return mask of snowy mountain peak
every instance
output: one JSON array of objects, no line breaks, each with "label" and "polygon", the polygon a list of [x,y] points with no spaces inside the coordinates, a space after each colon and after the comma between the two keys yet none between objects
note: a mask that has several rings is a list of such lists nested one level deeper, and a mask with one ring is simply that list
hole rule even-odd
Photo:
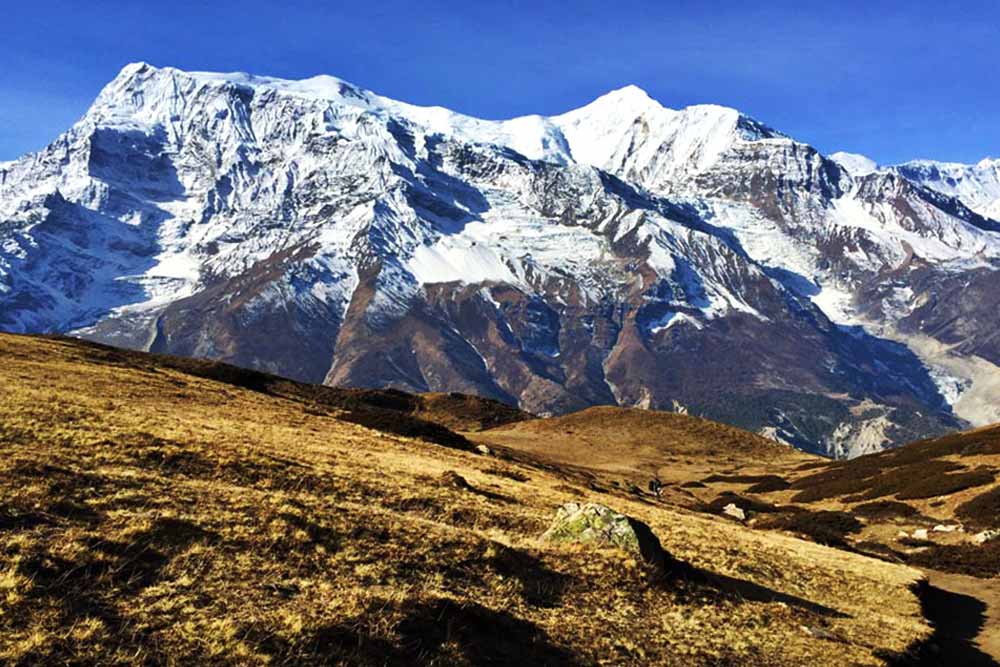
[{"label": "snowy mountain peak", "polygon": [[158,68],[145,61],[136,61],[127,64],[123,67],[115,78],[116,79],[129,78],[138,73],[152,69],[154,70]]},{"label": "snowy mountain peak", "polygon": [[563,115],[591,113],[607,113],[615,111],[622,115],[634,114],[639,115],[647,111],[664,108],[657,101],[650,97],[646,91],[634,84],[630,84],[620,88],[612,90],[598,97],[588,104],[575,110],[568,112]]},{"label": "snowy mountain peak", "polygon": [[181,70],[170,67],[157,67],[145,62],[136,62],[125,66],[114,80],[106,86],[99,96],[95,106],[132,106],[160,102],[170,103],[175,108],[200,90],[209,89],[220,91],[228,87],[234,87],[252,90],[256,93],[272,92],[308,99],[370,108],[377,96],[337,77],[323,75],[297,80],[260,76],[244,72],[233,72],[225,73]]},{"label": "snowy mountain peak", "polygon": [[[634,84],[608,92],[583,107],[552,117],[533,115],[504,120],[483,120],[437,106],[420,106],[384,97],[328,74],[293,80],[242,73],[190,72],[138,62],[127,65],[102,92],[86,116],[93,124],[164,126],[168,132],[191,104],[213,104],[224,115],[231,103],[224,97],[246,89],[252,94],[291,97],[334,110],[336,115],[369,113],[399,119],[426,135],[438,135],[466,142],[497,145],[510,148],[530,158],[561,164],[576,162],[612,171],[628,161],[640,170],[655,160],[657,177],[709,168],[733,143],[783,136],[732,108],[714,105],[697,105],[677,110],[666,108]],[[219,99],[205,100],[206,92],[217,95]]]},{"label": "snowy mountain peak", "polygon": [[870,174],[879,170],[879,166],[875,161],[868,157],[860,154],[845,152],[834,152],[829,157],[831,159],[853,176],[859,177]]}]

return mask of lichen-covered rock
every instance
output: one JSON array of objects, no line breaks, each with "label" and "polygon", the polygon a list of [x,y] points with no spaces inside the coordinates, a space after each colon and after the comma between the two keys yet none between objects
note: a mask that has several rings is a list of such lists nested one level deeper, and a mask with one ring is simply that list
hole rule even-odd
[{"label": "lichen-covered rock", "polygon": [[594,503],[579,504],[571,502],[560,507],[551,526],[542,536],[544,541],[589,543],[601,546],[613,546],[634,554],[645,562],[661,568],[666,565],[668,558],[657,537],[646,524],[613,510],[606,506]]}]

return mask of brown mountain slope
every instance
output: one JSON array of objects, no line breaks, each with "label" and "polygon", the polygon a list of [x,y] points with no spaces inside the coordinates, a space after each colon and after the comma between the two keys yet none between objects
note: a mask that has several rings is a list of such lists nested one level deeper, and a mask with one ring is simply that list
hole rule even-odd
[{"label": "brown mountain slope", "polygon": [[[850,512],[863,517],[865,525],[858,535],[860,542],[881,544],[894,557],[917,565],[984,577],[1000,577],[1000,540],[978,545],[974,536],[982,531],[1000,529],[1000,425],[914,443],[900,449],[843,462],[832,463],[822,469],[808,471],[792,481],[790,489],[774,494],[773,499]],[[928,535],[913,537],[917,530],[928,530]]]},{"label": "brown mountain slope", "polygon": [[[173,360],[145,355],[107,356],[107,351],[69,341],[0,335],[0,661],[13,665],[108,664],[496,664],[877,665],[930,635],[913,590],[915,570],[658,504],[623,493],[586,489],[549,470],[476,454],[444,431],[430,433],[442,444],[401,434],[397,421],[380,431],[359,422],[378,413],[364,394],[347,407],[305,385],[229,381],[234,369],[218,365],[178,368]],[[560,504],[582,499],[603,503],[648,523],[670,553],[690,565],[683,575],[657,576],[620,551],[548,544],[537,540]]]},{"label": "brown mountain slope", "polygon": [[797,458],[809,458],[788,447],[738,428],[687,415],[643,409],[600,406],[558,417],[522,421],[492,430],[488,437],[497,439],[526,437],[548,447],[573,447],[595,454],[669,453],[678,455],[693,454],[709,457],[721,456],[734,457],[738,460],[763,458],[770,461]]},{"label": "brown mountain slope", "polygon": [[824,460],[744,430],[693,416],[633,408],[595,407],[559,417],[521,421],[467,436],[476,441],[537,463],[555,466],[563,471],[574,470],[599,483],[647,489],[649,481],[656,479],[665,484],[665,498],[690,507],[688,486],[714,473],[739,471],[744,475],[763,476]]}]

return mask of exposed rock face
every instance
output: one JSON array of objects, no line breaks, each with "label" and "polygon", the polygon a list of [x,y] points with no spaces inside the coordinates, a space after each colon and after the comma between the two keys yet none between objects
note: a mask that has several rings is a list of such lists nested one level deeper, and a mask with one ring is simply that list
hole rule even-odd
[{"label": "exposed rock face", "polygon": [[[993,379],[1000,355],[996,336],[1000,226],[980,207],[915,182],[906,170],[848,170],[813,149],[731,109],[711,105],[669,110],[631,86],[561,116],[493,122],[396,102],[328,76],[294,82],[249,76],[191,73],[136,63],[107,85],[85,117],[43,151],[0,166],[0,330],[64,332],[132,348],[219,359],[307,381],[356,386],[475,393],[545,415],[609,403],[689,412],[757,430],[814,452],[843,456],[887,447],[985,418],[988,409],[965,410],[960,396]],[[927,336],[977,363],[975,380],[924,360],[906,340]]]},{"label": "exposed rock face", "polygon": [[658,539],[648,526],[641,522],[614,511],[606,506],[594,503],[568,503],[560,507],[551,526],[542,536],[542,540],[556,542],[575,542],[606,546],[616,547],[632,554],[647,563],[662,568],[666,566],[668,558]]}]

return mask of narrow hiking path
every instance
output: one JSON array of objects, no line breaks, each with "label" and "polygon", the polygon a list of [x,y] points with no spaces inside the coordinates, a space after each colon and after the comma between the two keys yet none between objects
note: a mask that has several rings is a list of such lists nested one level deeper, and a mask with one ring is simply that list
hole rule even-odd
[{"label": "narrow hiking path", "polygon": [[964,575],[944,573],[932,570],[924,570],[930,587],[923,595],[924,614],[934,626],[935,632],[929,643],[933,646],[927,651],[922,653],[918,665],[961,665],[965,667],[1000,667],[1000,579],[982,579]]}]

